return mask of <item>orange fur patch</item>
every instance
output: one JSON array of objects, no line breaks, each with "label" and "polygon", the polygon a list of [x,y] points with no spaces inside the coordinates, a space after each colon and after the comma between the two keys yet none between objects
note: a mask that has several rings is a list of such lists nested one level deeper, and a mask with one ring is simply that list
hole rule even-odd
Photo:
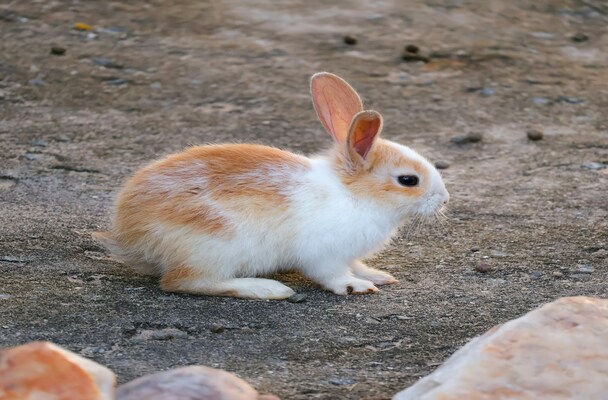
[{"label": "orange fur patch", "polygon": [[202,274],[192,269],[192,268],[181,265],[171,266],[163,275],[160,281],[161,288],[166,291],[173,292],[180,291],[182,282],[186,282],[191,281],[202,276]]},{"label": "orange fur patch", "polygon": [[[426,169],[422,163],[417,160],[408,159],[398,150],[378,139],[368,155],[366,165],[354,165],[348,160],[343,157],[339,157],[333,161],[338,164],[341,179],[345,185],[359,197],[376,199],[385,202],[392,202],[396,195],[412,197],[421,197],[424,193],[428,184],[428,178]],[[415,187],[405,187],[395,184],[391,176],[380,177],[373,172],[404,167],[411,168],[422,177],[423,184]]]},{"label": "orange fur patch", "polygon": [[[180,153],[172,155],[141,170],[128,182],[119,196],[115,221],[115,232],[119,241],[131,245],[136,243],[150,231],[152,223],[161,222],[175,226],[183,226],[212,235],[231,236],[231,223],[219,213],[222,209],[261,217],[260,214],[282,212],[287,206],[282,191],[289,182],[287,175],[298,169],[303,170],[309,168],[309,162],[306,158],[274,148],[259,145],[243,144],[218,145],[192,147]],[[208,204],[203,196],[209,196],[217,205]],[[273,177],[278,174],[286,177]]]}]

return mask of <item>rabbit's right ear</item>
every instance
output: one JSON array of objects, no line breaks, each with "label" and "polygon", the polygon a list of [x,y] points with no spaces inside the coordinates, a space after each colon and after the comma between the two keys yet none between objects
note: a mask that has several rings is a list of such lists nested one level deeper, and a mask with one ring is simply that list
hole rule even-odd
[{"label": "rabbit's right ear", "polygon": [[363,110],[362,102],[356,91],[345,81],[341,78],[333,74],[325,72],[321,72],[313,75],[311,79],[311,92],[314,108],[319,118],[327,132],[331,134],[335,141],[341,144],[345,143],[347,139],[350,125],[355,115],[359,112]]}]

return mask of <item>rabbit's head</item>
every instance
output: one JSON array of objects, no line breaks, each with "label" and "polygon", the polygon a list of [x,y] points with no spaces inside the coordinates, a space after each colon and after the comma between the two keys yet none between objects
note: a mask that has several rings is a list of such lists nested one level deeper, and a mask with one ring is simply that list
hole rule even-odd
[{"label": "rabbit's head", "polygon": [[362,101],[356,92],[347,82],[333,74],[322,72],[314,75],[311,80],[311,91],[314,107],[320,120],[327,131],[334,139],[335,145],[332,151],[332,161],[341,181],[356,197],[376,202],[381,206],[391,208],[400,219],[415,215],[429,216],[437,213],[450,199],[440,174],[430,162],[409,147],[379,138],[383,123],[381,115],[375,111],[363,109]]}]

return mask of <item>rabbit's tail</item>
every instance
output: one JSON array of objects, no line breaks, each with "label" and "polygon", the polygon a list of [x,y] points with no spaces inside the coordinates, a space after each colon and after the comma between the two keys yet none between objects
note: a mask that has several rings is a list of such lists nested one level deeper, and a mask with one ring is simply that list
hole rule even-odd
[{"label": "rabbit's tail", "polygon": [[156,266],[138,260],[118,243],[111,232],[93,232],[92,235],[93,239],[95,240],[111,252],[112,257],[117,261],[126,264],[135,268],[138,273],[145,275],[150,275],[159,276],[160,272]]}]

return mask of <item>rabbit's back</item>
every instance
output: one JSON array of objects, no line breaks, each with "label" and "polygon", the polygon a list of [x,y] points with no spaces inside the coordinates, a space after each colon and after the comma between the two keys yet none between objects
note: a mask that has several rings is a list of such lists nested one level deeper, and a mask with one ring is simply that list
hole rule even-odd
[{"label": "rabbit's back", "polygon": [[260,230],[279,226],[289,217],[289,195],[310,169],[310,161],[305,157],[267,146],[239,144],[227,144],[194,147],[156,162],[139,171],[129,180],[118,197],[113,229],[113,235],[130,256],[132,263],[172,264],[191,255],[193,246],[198,247],[204,243],[188,243],[194,241],[214,241],[216,247],[222,242],[228,243],[249,229],[248,236],[263,234]]}]

